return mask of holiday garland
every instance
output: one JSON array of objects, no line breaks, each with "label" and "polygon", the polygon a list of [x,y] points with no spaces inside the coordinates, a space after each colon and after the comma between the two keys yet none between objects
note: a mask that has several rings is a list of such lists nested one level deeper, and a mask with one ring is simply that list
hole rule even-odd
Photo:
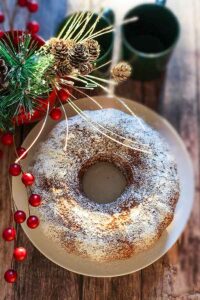
[{"label": "holiday garland", "polygon": [[14,45],[10,36],[6,32],[4,38],[0,42],[0,54],[1,60],[5,69],[0,68],[1,83],[0,112],[0,123],[0,129],[11,129],[14,124],[14,119],[22,110],[27,114],[32,114],[34,110],[39,104],[39,100],[44,94],[48,94],[51,89],[49,83],[50,76],[45,76],[47,72],[53,63],[53,57],[50,55],[39,55],[35,50],[37,46],[37,42],[32,42],[31,34],[22,34],[18,40],[17,45]]},{"label": "holiday garland", "polygon": [[[26,223],[29,228],[34,229],[39,226],[39,221],[38,217],[30,214],[30,206],[37,207],[43,202],[39,194],[31,194],[31,187],[34,183],[35,179],[34,175],[26,172],[22,168],[20,161],[26,158],[28,152],[37,140],[45,125],[48,115],[56,122],[62,118],[62,110],[66,120],[66,138],[64,148],[64,152],[67,148],[68,129],[67,122],[67,116],[63,103],[67,102],[74,110],[78,114],[94,128],[107,137],[120,144],[126,146],[123,137],[102,126],[97,123],[93,123],[83,111],[82,112],[73,100],[77,99],[74,95],[73,90],[81,96],[86,96],[98,106],[98,108],[102,108],[98,102],[87,94],[87,90],[92,90],[97,87],[101,87],[104,91],[108,91],[107,84],[114,84],[126,80],[131,74],[131,68],[126,62],[121,62],[112,68],[111,73],[114,80],[103,79],[95,76],[92,72],[110,63],[110,61],[96,68],[96,64],[101,52],[101,47],[96,38],[113,30],[112,25],[99,31],[95,31],[96,26],[101,16],[99,16],[94,20],[94,24],[88,28],[89,22],[94,19],[93,13],[80,13],[72,16],[57,37],[52,38],[43,45],[39,42],[38,38],[27,32],[10,32],[1,34],[0,43],[0,128],[3,133],[1,139],[2,144],[9,146],[13,144],[17,156],[15,162],[9,166],[9,176],[21,176],[22,182],[27,189],[29,209],[28,217],[25,212],[21,210],[17,210],[13,202],[13,217],[11,221],[10,226],[3,231],[3,240],[10,242],[16,239],[16,224]],[[27,149],[20,147],[16,149],[14,138],[14,132],[17,125],[31,121],[39,120],[42,116],[44,119],[43,124],[38,135]],[[13,258],[18,261],[24,261],[27,255],[26,249],[22,247],[16,247],[13,254]],[[4,279],[11,284],[17,281],[17,272],[12,268],[5,272]],[[131,141],[127,147],[137,150],[137,142]],[[133,114],[133,113],[122,101],[121,103]]]},{"label": "holiday garland", "polygon": [[[0,104],[0,128],[4,130],[12,130],[17,122],[16,118],[22,111],[26,116],[31,118],[36,108],[39,109],[43,106],[40,104],[42,98],[47,97],[52,90],[60,91],[63,86],[67,90],[71,85],[72,89],[75,85],[74,81],[78,81],[85,83],[85,87],[95,86],[99,85],[87,76],[92,72],[95,66],[95,62],[98,58],[100,54],[100,46],[96,40],[87,38],[81,42],[66,38],[67,39],[54,38],[50,39],[43,47],[38,50],[37,42],[32,40],[32,35],[23,32],[20,36],[14,36],[6,33],[0,41],[0,89],[1,93]],[[125,80],[130,76],[131,70],[125,63],[121,63],[119,67],[116,66],[112,71],[113,77],[117,82]],[[17,44],[14,42],[17,37]]]}]

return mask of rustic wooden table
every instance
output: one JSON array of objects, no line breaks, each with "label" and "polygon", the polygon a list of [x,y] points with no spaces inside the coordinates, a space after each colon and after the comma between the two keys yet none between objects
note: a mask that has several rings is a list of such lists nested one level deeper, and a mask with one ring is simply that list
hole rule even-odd
[{"label": "rustic wooden table", "polygon": [[[191,218],[184,232],[179,240],[167,254],[152,265],[140,271],[130,275],[117,278],[104,279],[86,277],[71,273],[55,265],[48,260],[33,247],[21,229],[18,234],[18,245],[24,245],[28,250],[28,260],[24,263],[14,263],[14,268],[18,271],[20,278],[15,285],[6,284],[3,279],[3,273],[9,266],[12,254],[12,245],[1,240],[0,245],[0,300],[87,300],[126,300],[187,299],[195,300],[200,299],[200,193],[199,177],[200,157],[200,130],[200,23],[200,0],[177,0],[169,3],[175,11],[181,23],[182,29],[181,39],[171,60],[166,76],[158,80],[147,83],[135,82],[130,81],[122,86],[117,92],[125,97],[134,99],[147,105],[156,110],[170,121],[178,131],[184,141],[193,160],[196,180],[196,191],[195,202]],[[12,150],[4,149],[4,157],[1,161],[0,176],[0,232],[6,227],[10,209],[10,202],[7,181],[8,162],[12,159]]]}]

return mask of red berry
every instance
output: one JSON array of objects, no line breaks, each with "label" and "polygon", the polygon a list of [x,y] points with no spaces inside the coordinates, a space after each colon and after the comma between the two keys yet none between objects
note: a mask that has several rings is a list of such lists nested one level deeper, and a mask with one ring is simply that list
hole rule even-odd
[{"label": "red berry", "polygon": [[0,30],[0,39],[4,36],[4,32]]},{"label": "red berry", "polygon": [[60,108],[53,108],[50,113],[50,117],[54,120],[56,121],[60,120],[62,116],[62,112]]},{"label": "red berry", "polygon": [[14,140],[13,134],[12,134],[8,132],[9,133],[4,133],[2,136],[1,140],[4,145],[8,145],[9,146],[13,144]]},{"label": "red berry", "polygon": [[11,269],[10,269],[6,271],[4,275],[4,279],[9,283],[15,283],[17,279],[17,272],[15,270]]},{"label": "red berry", "polygon": [[6,241],[13,241],[15,239],[16,235],[16,230],[14,228],[10,227],[8,228],[6,228],[3,232],[3,239]]},{"label": "red berry", "polygon": [[23,223],[26,219],[26,213],[23,211],[19,210],[14,213],[14,218],[15,222],[19,224]]},{"label": "red berry", "polygon": [[19,164],[13,163],[15,164],[11,164],[9,168],[9,171],[10,175],[15,176],[16,176],[20,175],[21,171],[21,168]]},{"label": "red berry", "polygon": [[34,181],[35,181],[35,177],[30,173],[23,173],[22,178],[22,182],[23,182],[25,186],[29,186],[33,185]]},{"label": "red berry", "polygon": [[29,228],[34,229],[38,227],[39,225],[39,220],[37,216],[29,216],[29,218],[27,220],[27,225]]},{"label": "red berry", "polygon": [[5,14],[4,16],[3,12],[0,11],[0,23],[3,23],[5,19]]},{"label": "red berry", "polygon": [[36,34],[39,30],[40,28],[39,23],[35,21],[32,21],[28,23],[27,26],[28,31],[32,34]]},{"label": "red berry", "polygon": [[17,4],[21,7],[26,7],[27,6],[27,2],[29,1],[25,0],[18,0]]},{"label": "red berry", "polygon": [[28,153],[24,154],[26,150],[26,149],[22,147],[18,147],[20,148],[17,148],[17,153],[18,157],[22,158],[20,159],[25,159],[27,155],[27,154]]},{"label": "red berry", "polygon": [[68,91],[65,89],[66,90],[62,89],[58,91],[58,96],[61,101],[65,103],[66,103],[70,95]]},{"label": "red berry", "polygon": [[33,194],[29,197],[29,201],[30,205],[34,207],[38,207],[41,203],[41,196],[37,194]]},{"label": "red berry", "polygon": [[25,248],[21,247],[17,247],[16,249],[15,247],[13,254],[14,258],[18,261],[22,261],[26,259],[27,255],[27,252]]},{"label": "red berry", "polygon": [[29,0],[27,4],[28,10],[32,13],[34,13],[38,11],[39,6],[37,1],[35,0]]}]

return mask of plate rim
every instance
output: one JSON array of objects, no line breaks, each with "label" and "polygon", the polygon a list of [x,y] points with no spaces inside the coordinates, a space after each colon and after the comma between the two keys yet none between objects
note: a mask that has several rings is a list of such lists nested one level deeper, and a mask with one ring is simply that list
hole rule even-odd
[{"label": "plate rim", "polygon": [[[119,273],[114,275],[104,275],[92,274],[79,271],[73,269],[69,267],[67,267],[56,261],[42,250],[41,250],[37,244],[32,238],[30,233],[27,229],[25,224],[22,225],[23,230],[27,237],[38,251],[48,259],[55,264],[66,270],[67,270],[76,274],[82,275],[90,277],[105,278],[119,277],[131,274],[143,269],[149,266],[158,260],[168,252],[172,248],[179,238],[185,229],[186,226],[191,214],[194,200],[194,190],[195,186],[194,175],[194,170],[190,155],[189,154],[183,141],[176,130],[169,121],[150,108],[138,102],[122,97],[117,97],[126,101],[136,105],[147,112],[150,111],[151,114],[162,122],[171,132],[179,143],[184,154],[187,158],[187,162],[192,172],[192,178],[191,180],[193,189],[193,193],[190,200],[190,208],[186,218],[185,223],[179,231],[175,240],[169,248],[162,253],[161,253],[149,262],[148,262],[141,267],[137,268],[132,271]],[[34,126],[24,140],[22,146],[26,143],[31,132],[36,131],[39,129],[43,121],[42,120]],[[115,99],[115,96],[110,97],[108,96],[94,96],[95,100],[103,98]],[[77,100],[79,101],[83,101],[88,98],[84,97]],[[13,186],[15,178],[13,176],[12,181],[12,186]],[[13,192],[13,198],[15,202],[15,196]],[[68,104],[63,105],[68,107]],[[155,127],[150,124],[153,128]],[[58,123],[55,123],[55,127],[56,125]],[[135,114],[137,115],[137,111]],[[76,113],[73,114],[76,115]]]}]

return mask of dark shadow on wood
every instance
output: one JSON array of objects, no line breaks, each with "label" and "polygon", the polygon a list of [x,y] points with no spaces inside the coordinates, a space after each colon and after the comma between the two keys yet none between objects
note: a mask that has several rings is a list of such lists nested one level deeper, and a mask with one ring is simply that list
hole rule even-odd
[{"label": "dark shadow on wood", "polygon": [[163,94],[164,89],[165,85],[165,73],[163,73],[160,77],[154,80],[143,82],[145,81],[138,81],[131,79],[119,85],[116,89],[116,94],[119,96],[127,98],[132,99],[143,104],[156,111],[160,111],[160,108],[162,104]]}]

